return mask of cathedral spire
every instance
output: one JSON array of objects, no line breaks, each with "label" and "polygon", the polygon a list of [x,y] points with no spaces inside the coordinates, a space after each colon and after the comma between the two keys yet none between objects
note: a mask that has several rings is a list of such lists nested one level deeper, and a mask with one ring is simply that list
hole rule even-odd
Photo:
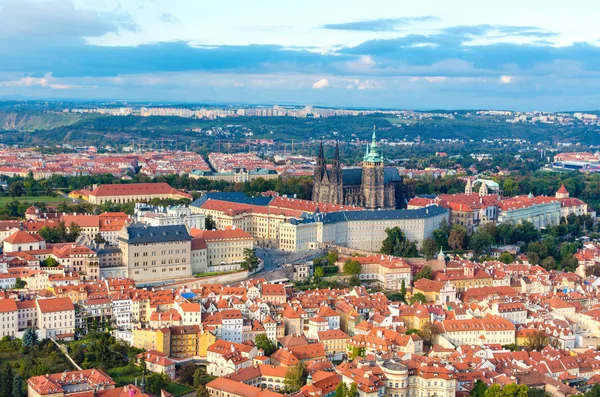
[{"label": "cathedral spire", "polygon": [[340,142],[336,141],[335,151],[333,160],[332,165],[333,176],[336,183],[341,183],[342,179],[341,170],[340,156],[339,151],[339,143]]},{"label": "cathedral spire", "polygon": [[373,128],[372,141],[370,145],[367,145],[367,148],[366,153],[363,159],[363,162],[381,162],[383,161],[383,157],[379,155],[379,154],[377,150],[376,131],[376,127],[374,124]]},{"label": "cathedral spire", "polygon": [[316,162],[316,166],[314,172],[316,181],[317,180],[321,180],[326,169],[326,163],[324,155],[324,151],[323,142],[321,139],[318,156]]}]

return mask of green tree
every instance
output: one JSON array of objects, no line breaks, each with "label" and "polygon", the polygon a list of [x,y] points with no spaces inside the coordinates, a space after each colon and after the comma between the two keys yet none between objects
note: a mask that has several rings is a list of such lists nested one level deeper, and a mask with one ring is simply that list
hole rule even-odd
[{"label": "green tree", "polygon": [[448,245],[454,250],[460,250],[464,249],[465,241],[467,237],[467,230],[465,226],[455,224],[451,227],[448,240]]},{"label": "green tree", "polygon": [[518,194],[519,186],[518,181],[517,183],[514,179],[508,178],[504,180],[502,185],[503,191],[506,196],[514,196]]},{"label": "green tree", "polygon": [[362,269],[362,265],[357,261],[349,258],[344,264],[343,267],[343,272],[348,275],[357,275],[361,273]]},{"label": "green tree", "polygon": [[512,237],[514,232],[514,228],[511,224],[507,223],[503,223],[496,226],[497,233],[497,242],[503,244],[508,244],[512,242]]},{"label": "green tree", "polygon": [[0,396],[5,397],[12,397],[13,387],[14,376],[13,374],[11,365],[7,363],[5,369],[2,373],[2,376],[0,384]]},{"label": "green tree", "polygon": [[540,236],[540,232],[531,222],[525,221],[518,225],[515,229],[513,237],[513,241],[522,241],[526,243],[539,240]]},{"label": "green tree", "polygon": [[52,257],[49,257],[42,261],[42,266],[45,267],[55,267],[59,264],[57,260]]},{"label": "green tree", "polygon": [[208,230],[215,230],[216,228],[216,224],[211,215],[207,215],[205,218],[205,229]]},{"label": "green tree", "polygon": [[255,341],[256,348],[263,349],[264,353],[264,355],[269,356],[277,350],[277,349],[274,343],[268,338],[266,334],[260,334],[256,336]]},{"label": "green tree", "polygon": [[333,250],[331,251],[329,251],[326,256],[328,263],[330,266],[336,263],[339,257],[339,255],[337,251]]},{"label": "green tree", "polygon": [[361,284],[361,282],[359,276],[355,274],[351,276],[348,283],[349,283],[349,286],[360,286]]},{"label": "green tree", "polygon": [[410,242],[406,237],[404,233],[398,226],[386,229],[387,236],[382,243],[381,253],[401,257],[413,257],[417,256],[418,252],[415,242]]},{"label": "green tree", "polygon": [[23,387],[23,380],[20,374],[15,374],[13,378],[12,391],[12,397],[24,397],[25,393]]},{"label": "green tree", "polygon": [[295,366],[289,367],[286,373],[284,381],[285,389],[286,393],[292,393],[297,392],[300,388],[306,384],[306,368],[305,364],[301,362]]},{"label": "green tree", "polygon": [[444,249],[449,249],[448,241],[450,233],[450,226],[445,218],[444,218],[440,224],[438,228],[433,231],[433,237],[436,243],[436,247],[441,247]]},{"label": "green tree", "polygon": [[193,386],[194,382],[194,374],[197,368],[197,366],[193,364],[186,364],[182,366],[181,366],[179,370],[178,369],[177,374],[179,381],[191,386]]},{"label": "green tree", "polygon": [[427,299],[425,295],[421,293],[416,293],[412,295],[411,295],[409,299],[409,303],[412,305],[416,302],[423,304],[427,302]]},{"label": "green tree", "polygon": [[69,227],[69,229],[65,237],[66,242],[75,242],[80,235],[82,230],[80,226],[76,223],[72,222]]},{"label": "green tree", "polygon": [[431,280],[433,277],[433,273],[432,269],[428,266],[424,266],[423,268],[418,271],[414,278],[414,282],[415,282],[422,278],[429,279]]},{"label": "green tree", "polygon": [[425,238],[421,246],[421,253],[427,260],[431,260],[435,255],[438,251],[438,247],[434,239],[432,238]]},{"label": "green tree", "polygon": [[27,329],[24,333],[22,340],[23,341],[23,345],[29,348],[31,348],[38,344],[38,337],[37,332],[35,328],[31,327],[32,328],[27,328]]},{"label": "green tree", "polygon": [[524,347],[529,351],[535,350],[540,351],[550,343],[550,339],[543,330],[536,330],[527,337],[524,343]]},{"label": "green tree", "polygon": [[529,388],[528,392],[527,397],[552,397],[552,394],[551,394],[543,389],[533,388]]},{"label": "green tree", "polygon": [[503,263],[508,264],[512,263],[514,260],[514,256],[508,252],[506,251],[505,251],[500,255],[498,260]]},{"label": "green tree", "polygon": [[315,268],[314,273],[315,280],[317,281],[323,277],[324,277],[325,273],[324,272],[323,267],[319,266]]},{"label": "green tree", "polygon": [[14,288],[17,289],[22,289],[26,287],[26,282],[20,278],[17,278],[15,284]]},{"label": "green tree", "polygon": [[337,386],[335,390],[335,397],[348,397],[348,389],[346,384],[344,383],[346,382],[341,381]]},{"label": "green tree", "polygon": [[527,386],[523,384],[518,384],[513,383],[505,385],[502,389],[501,397],[528,397],[528,390],[529,390]]},{"label": "green tree", "polygon": [[9,192],[14,201],[15,197],[20,197],[26,194],[26,192],[22,181],[17,181],[12,183],[9,186]]},{"label": "green tree", "polygon": [[358,394],[357,385],[354,381],[350,386],[350,387],[347,394],[348,397],[358,397]]},{"label": "green tree", "polygon": [[196,371],[194,372],[193,379],[193,385],[196,389],[200,386],[204,386],[211,381],[217,378],[215,377],[207,374],[206,370],[201,367],[197,367]]},{"label": "green tree", "polygon": [[[541,265],[543,268],[550,271],[551,270],[555,270],[556,268],[556,261],[554,257],[550,256],[548,256],[542,260]],[[586,272],[587,274],[587,269]]]},{"label": "green tree", "polygon": [[154,373],[150,374],[147,378],[147,384],[146,389],[151,393],[158,396],[161,395],[161,390],[165,389],[170,383],[170,377],[163,372],[162,374]]},{"label": "green tree", "polygon": [[197,389],[196,397],[210,397],[210,394],[204,385],[200,385]]},{"label": "green tree", "polygon": [[478,231],[473,233],[469,240],[469,248],[473,250],[477,253],[480,254],[489,250],[495,241],[493,237],[488,233],[484,231]]},{"label": "green tree", "polygon": [[488,387],[484,393],[484,397],[502,397],[502,389],[499,385],[495,383]]},{"label": "green tree", "polygon": [[423,340],[425,342],[431,345],[433,340],[435,336],[439,334],[440,332],[438,325],[434,322],[427,320],[421,327],[418,332],[418,334]]},{"label": "green tree", "polygon": [[358,357],[364,357],[366,349],[363,347],[352,347],[350,355],[350,358],[353,360]]},{"label": "green tree", "polygon": [[470,397],[484,397],[486,391],[488,387],[487,386],[483,381],[479,380],[477,380],[473,388],[469,391]]},{"label": "green tree", "polygon": [[45,365],[40,363],[36,365],[31,369],[30,376],[38,376],[48,374],[50,371],[48,367]]},{"label": "green tree", "polygon": [[405,280],[403,279],[402,278],[400,292],[399,291],[400,296],[400,300],[403,302],[406,302],[406,296],[407,292]]},{"label": "green tree", "polygon": [[244,254],[244,258],[241,264],[242,269],[251,271],[251,272],[258,268],[259,263],[260,261],[256,254],[256,250],[253,248],[245,248],[243,252]]}]

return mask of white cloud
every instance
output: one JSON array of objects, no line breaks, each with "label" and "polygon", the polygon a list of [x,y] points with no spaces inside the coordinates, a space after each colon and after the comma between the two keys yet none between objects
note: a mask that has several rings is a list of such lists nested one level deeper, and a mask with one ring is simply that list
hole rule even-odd
[{"label": "white cloud", "polygon": [[376,87],[376,83],[372,80],[364,80],[354,79],[353,81],[345,86],[345,88],[350,89],[357,89],[361,90],[370,89],[375,89]]},{"label": "white cloud", "polygon": [[321,79],[314,83],[312,86],[313,89],[321,89],[325,88],[329,86],[329,82],[328,79],[324,79],[326,78],[322,79]]},{"label": "white cloud", "polygon": [[[82,88],[82,85],[62,83],[56,82],[56,79],[52,75],[52,73],[47,73],[42,77],[38,78],[29,76],[20,78],[15,80],[0,82],[0,86],[9,87],[40,87],[61,90],[67,90],[71,89]],[[91,86],[88,88],[96,88],[96,86]]]},{"label": "white cloud", "polygon": [[500,82],[502,84],[511,84],[515,82],[516,78],[513,76],[503,75],[502,77],[501,75]]},{"label": "white cloud", "polygon": [[167,13],[162,13],[160,18],[161,20],[161,22],[168,24],[175,24],[180,22],[178,18],[173,14],[169,12],[165,12]]},{"label": "white cloud", "polygon": [[424,80],[430,83],[439,83],[443,82],[447,80],[447,77],[443,76],[431,76],[429,77],[424,77]]},{"label": "white cloud", "polygon": [[45,38],[56,37],[95,37],[124,30],[131,31],[137,31],[138,27],[129,14],[118,9],[111,12],[100,12],[79,8],[70,0],[56,0],[52,1],[34,0],[2,0],[0,8],[0,37],[41,37]]}]

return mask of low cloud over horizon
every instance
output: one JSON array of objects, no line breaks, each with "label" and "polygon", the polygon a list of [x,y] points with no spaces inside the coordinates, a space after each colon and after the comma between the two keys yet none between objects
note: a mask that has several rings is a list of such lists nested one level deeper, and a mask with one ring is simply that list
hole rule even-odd
[{"label": "low cloud over horizon", "polygon": [[[138,100],[245,102],[268,103],[310,103],[324,105],[399,108],[507,108],[540,110],[599,109],[600,102],[600,49],[595,37],[585,42],[558,44],[559,32],[530,24],[521,26],[502,24],[443,24],[439,17],[432,15],[395,18],[354,19],[343,22],[315,25],[305,28],[322,35],[341,34],[339,44],[325,48],[264,42],[241,45],[223,45],[188,39],[142,43],[138,45],[100,45],[89,38],[118,37],[122,35],[143,35],[147,25],[136,19],[136,14],[121,8],[99,11],[78,7],[72,1],[6,0],[0,7],[0,96],[19,95],[30,97],[83,99],[108,98]],[[152,23],[175,29],[184,22],[184,15],[157,10]]]}]

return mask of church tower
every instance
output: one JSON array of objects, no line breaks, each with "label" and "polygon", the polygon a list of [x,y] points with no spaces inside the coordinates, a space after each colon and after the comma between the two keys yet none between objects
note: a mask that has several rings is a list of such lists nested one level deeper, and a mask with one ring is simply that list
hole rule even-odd
[{"label": "church tower", "polygon": [[374,125],[371,145],[367,147],[365,155],[363,159],[362,186],[364,201],[364,206],[369,209],[374,209],[385,208],[384,172],[384,158],[378,154],[377,147],[375,127]]},{"label": "church tower", "polygon": [[467,182],[465,189],[465,195],[471,195],[473,191],[472,189],[472,185],[471,178],[469,178],[468,177]]},{"label": "church tower", "polygon": [[314,171],[314,183],[313,187],[312,200],[316,202],[321,202],[321,192],[323,177],[326,172],[326,163],[324,153],[323,143],[321,140],[319,148],[319,151]]},{"label": "church tower", "polygon": [[330,181],[334,187],[331,192],[331,196],[330,203],[339,204],[343,204],[343,179],[340,158],[339,148],[339,144],[340,143],[336,142],[335,152],[333,161],[332,166],[332,173]]},{"label": "church tower", "polygon": [[487,196],[488,194],[488,189],[487,185],[485,181],[482,181],[479,191],[479,196]]}]

